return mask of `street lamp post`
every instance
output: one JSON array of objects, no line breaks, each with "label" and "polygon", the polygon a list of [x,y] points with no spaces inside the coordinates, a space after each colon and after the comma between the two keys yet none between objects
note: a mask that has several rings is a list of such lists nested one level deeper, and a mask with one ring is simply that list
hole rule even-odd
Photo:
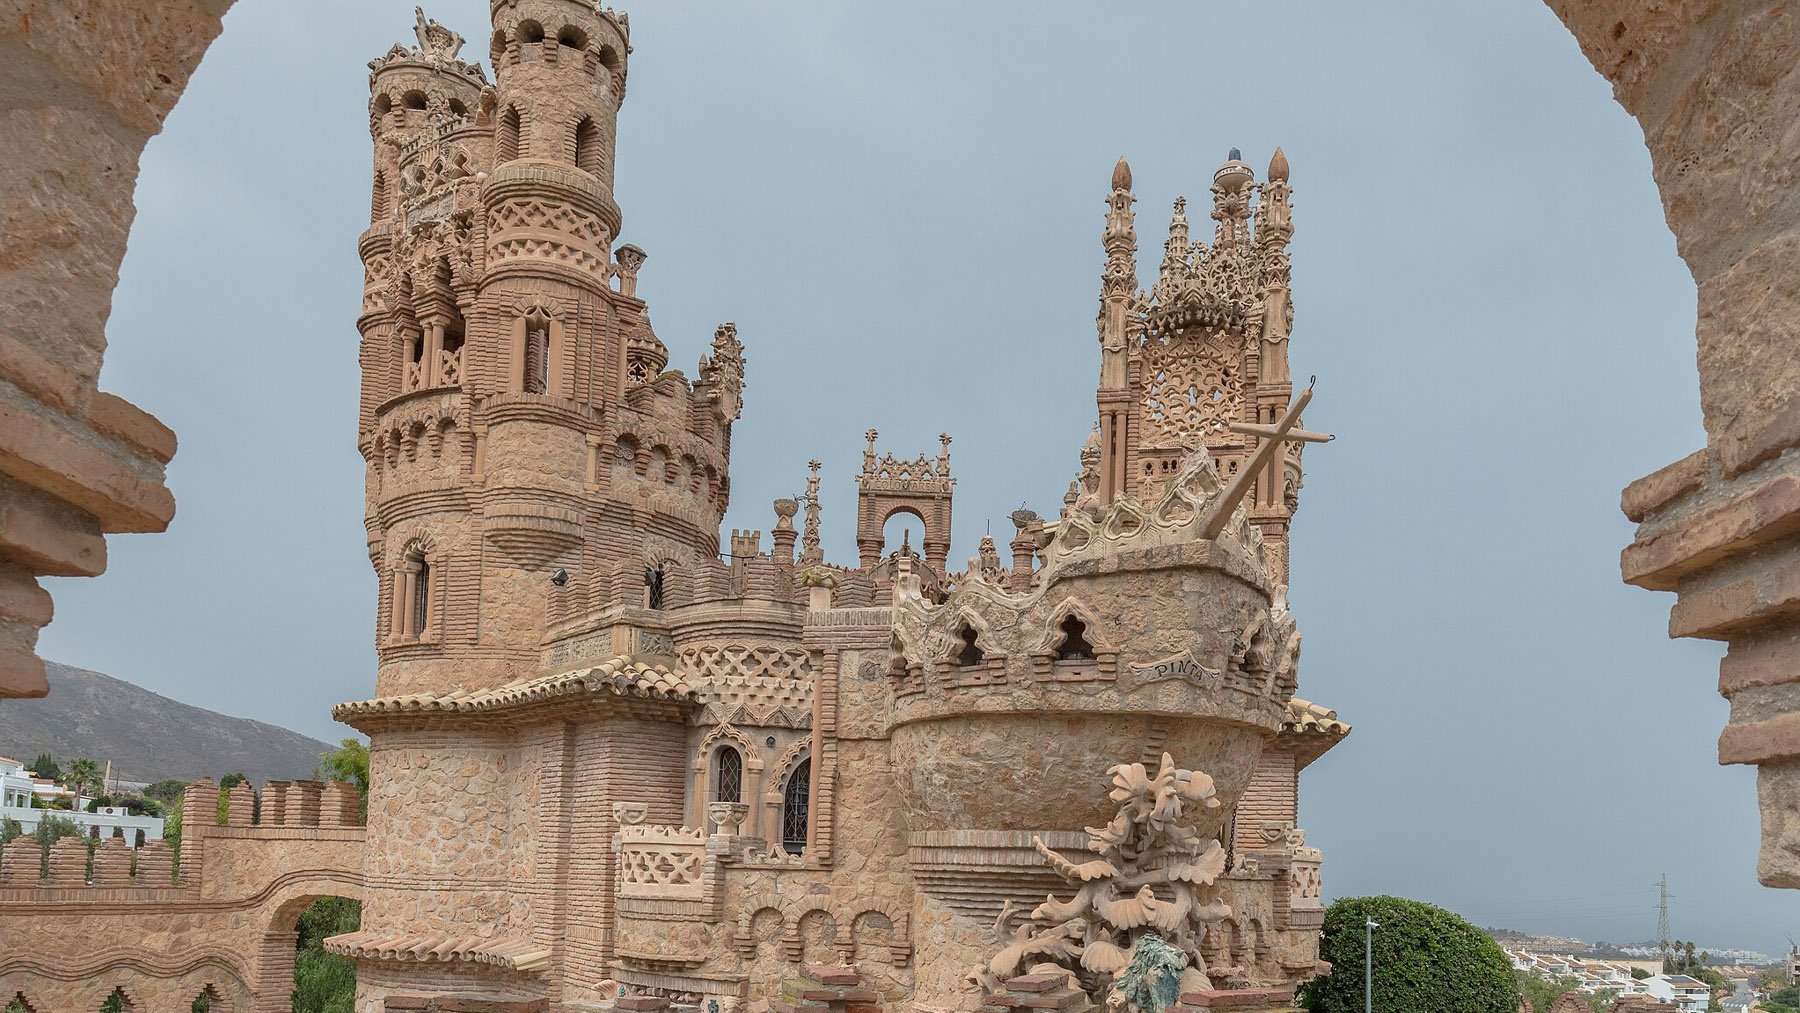
[{"label": "street lamp post", "polygon": [[1372,1013],[1372,937],[1373,931],[1380,926],[1370,918],[1365,918],[1365,1013]]}]

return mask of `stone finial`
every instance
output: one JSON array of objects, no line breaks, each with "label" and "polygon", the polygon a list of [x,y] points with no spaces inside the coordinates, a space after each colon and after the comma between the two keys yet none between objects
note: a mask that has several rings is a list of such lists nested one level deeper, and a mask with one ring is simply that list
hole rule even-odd
[{"label": "stone finial", "polygon": [[867,444],[863,456],[863,475],[872,477],[876,472],[877,460],[875,449],[875,444],[879,434],[875,428],[870,428],[864,433]]},{"label": "stone finial", "polygon": [[1127,191],[1131,189],[1133,181],[1130,167],[1125,157],[1121,155],[1112,171],[1111,183],[1114,191]]},{"label": "stone finial", "polygon": [[1278,146],[1272,157],[1267,170],[1267,178],[1272,181],[1288,182],[1289,178],[1289,163],[1282,148]]},{"label": "stone finial", "polygon": [[777,522],[775,530],[793,530],[792,520],[797,515],[799,504],[796,498],[779,498],[773,501],[773,510],[777,517]]}]

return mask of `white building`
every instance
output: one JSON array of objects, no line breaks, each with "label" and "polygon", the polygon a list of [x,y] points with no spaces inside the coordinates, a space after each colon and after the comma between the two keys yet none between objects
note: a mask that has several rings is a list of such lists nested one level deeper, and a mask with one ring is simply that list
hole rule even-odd
[{"label": "white building", "polygon": [[1708,1007],[1711,996],[1711,987],[1704,982],[1686,975],[1675,975],[1661,974],[1645,980],[1647,991],[1653,997],[1676,1005],[1679,1009],[1693,1013],[1703,1013]]},{"label": "white building", "polygon": [[0,807],[11,808],[28,806],[36,788],[34,780],[22,763],[8,757],[0,756]]},{"label": "white building", "polygon": [[[142,830],[145,840],[162,839],[164,822],[161,818],[133,815],[125,807],[103,807],[94,813],[32,807],[33,796],[43,799],[72,795],[69,791],[47,780],[35,778],[19,761],[0,756],[0,818],[17,821],[25,833],[34,833],[46,815],[72,820],[86,835],[102,837],[122,836],[131,847],[136,847],[138,832]],[[84,806],[89,800],[83,797],[80,801]]]}]

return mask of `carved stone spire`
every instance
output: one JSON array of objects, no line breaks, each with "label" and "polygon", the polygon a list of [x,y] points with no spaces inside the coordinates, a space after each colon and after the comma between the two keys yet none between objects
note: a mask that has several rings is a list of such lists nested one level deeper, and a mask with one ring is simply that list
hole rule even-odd
[{"label": "carved stone spire", "polygon": [[804,501],[805,516],[799,561],[803,567],[823,563],[823,555],[820,543],[820,518],[821,510],[819,493],[821,461],[814,459],[809,462],[810,475],[808,479]]},{"label": "carved stone spire", "polygon": [[709,395],[726,421],[735,421],[741,414],[745,369],[744,347],[738,339],[735,324],[727,321],[716,329],[710,355],[702,357],[699,364],[699,375],[702,382],[707,385]]},{"label": "carved stone spire", "polygon": [[1164,290],[1171,288],[1187,273],[1189,250],[1189,226],[1185,211],[1187,202],[1185,197],[1179,195],[1175,201],[1159,277],[1158,288]]}]

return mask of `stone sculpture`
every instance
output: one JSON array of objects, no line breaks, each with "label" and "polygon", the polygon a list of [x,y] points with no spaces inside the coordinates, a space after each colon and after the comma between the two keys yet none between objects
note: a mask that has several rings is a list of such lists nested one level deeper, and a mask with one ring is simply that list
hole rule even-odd
[{"label": "stone sculpture", "polygon": [[1221,808],[1211,776],[1177,767],[1166,752],[1155,776],[1142,763],[1109,768],[1113,786],[1108,798],[1120,805],[1116,817],[1104,827],[1088,828],[1088,847],[1100,856],[1084,863],[1069,859],[1034,837],[1032,846],[1077,890],[1068,901],[1047,897],[1016,930],[1014,939],[972,975],[989,989],[997,989],[1027,966],[1049,961],[1072,971],[1090,997],[1113,1007],[1115,993],[1129,1010],[1159,1013],[1182,992],[1212,988],[1201,947],[1209,923],[1229,917],[1230,909],[1220,898],[1216,882],[1226,870],[1226,852],[1219,842],[1193,827],[1189,807],[1208,812]]}]

